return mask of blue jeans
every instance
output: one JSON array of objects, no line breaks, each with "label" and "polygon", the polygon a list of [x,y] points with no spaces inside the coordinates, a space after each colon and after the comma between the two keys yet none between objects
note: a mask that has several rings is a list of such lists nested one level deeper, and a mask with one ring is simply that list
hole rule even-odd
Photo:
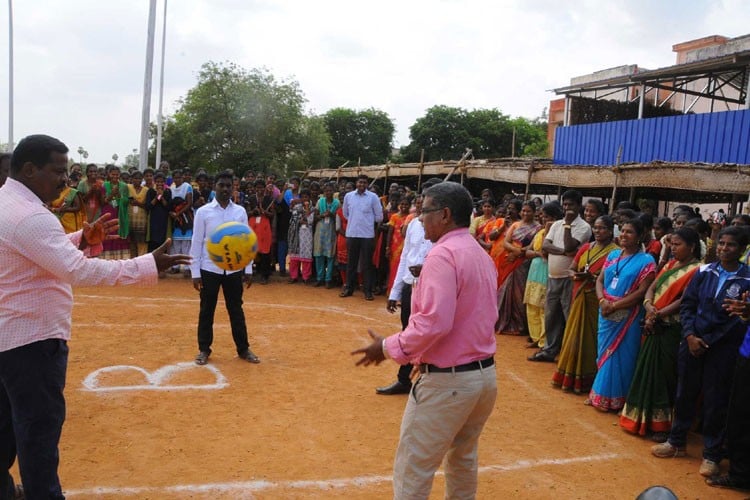
[{"label": "blue jeans", "polygon": [[[48,339],[23,346],[0,353],[0,464],[10,467],[17,452],[21,477],[27,499],[64,499],[57,472],[59,461],[58,445],[65,416],[65,402],[63,392],[65,384],[68,353],[67,341],[57,339]],[[9,478],[5,471],[0,471],[0,491]]]}]

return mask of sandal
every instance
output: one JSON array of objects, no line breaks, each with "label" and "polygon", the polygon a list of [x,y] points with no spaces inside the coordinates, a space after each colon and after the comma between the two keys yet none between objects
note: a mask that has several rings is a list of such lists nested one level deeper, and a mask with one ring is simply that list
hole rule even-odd
[{"label": "sandal", "polygon": [[593,404],[590,398],[586,398],[583,402],[584,405],[589,406],[593,406]]},{"label": "sandal", "polygon": [[704,481],[709,485],[714,487],[735,489],[740,490],[750,490],[750,482],[741,481],[736,479],[729,475],[725,475],[716,477],[708,478]]}]

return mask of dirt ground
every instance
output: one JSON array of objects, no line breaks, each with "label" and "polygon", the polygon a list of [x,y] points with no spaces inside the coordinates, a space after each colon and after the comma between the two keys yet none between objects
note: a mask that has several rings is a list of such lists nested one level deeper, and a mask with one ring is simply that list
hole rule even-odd
[{"label": "dirt ground", "polygon": [[[222,300],[217,308],[214,351],[206,368],[193,365],[198,298],[188,279],[169,277],[154,287],[76,288],[66,394],[68,411],[62,437],[60,475],[67,498],[123,498],[164,499],[317,498],[380,499],[390,497],[392,465],[406,396],[377,396],[373,388],[392,382],[398,367],[390,361],[373,368],[357,368],[348,352],[367,343],[367,327],[385,335],[399,329],[399,318],[386,312],[384,296],[367,303],[360,293],[342,300],[337,291],[287,284],[276,277],[268,286],[254,284],[244,297],[252,349],[263,359],[261,365],[252,365],[236,357]],[[553,365],[527,362],[523,338],[499,337],[497,358],[500,397],[480,441],[479,498],[633,498],[649,485],[662,484],[671,487],[680,498],[743,498],[747,495],[709,488],[697,473],[700,461],[700,436],[691,436],[687,458],[663,460],[649,455],[650,441],[630,436],[619,428],[615,414],[602,414],[583,405],[583,397],[562,393],[549,385]],[[444,477],[437,475],[432,498],[443,497]]]}]

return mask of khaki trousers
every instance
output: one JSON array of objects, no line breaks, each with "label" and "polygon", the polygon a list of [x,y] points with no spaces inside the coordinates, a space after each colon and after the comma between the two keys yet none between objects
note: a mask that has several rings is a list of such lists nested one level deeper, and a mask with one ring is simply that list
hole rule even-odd
[{"label": "khaki trousers", "polygon": [[435,473],[445,456],[446,499],[472,499],[476,497],[478,466],[478,440],[484,425],[493,409],[497,394],[496,370],[494,365],[483,369],[456,373],[423,373],[415,384],[409,397],[402,421],[399,443],[394,464],[393,486],[395,499],[428,499]]}]

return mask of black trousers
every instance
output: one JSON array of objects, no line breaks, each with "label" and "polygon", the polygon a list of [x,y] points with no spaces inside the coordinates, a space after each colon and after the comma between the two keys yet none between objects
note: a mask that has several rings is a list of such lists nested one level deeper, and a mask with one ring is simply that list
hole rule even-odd
[{"label": "black trousers", "polygon": [[23,346],[0,353],[0,466],[7,468],[0,471],[0,499],[11,498],[12,479],[7,471],[17,454],[21,479],[28,499],[64,499],[57,472],[59,461],[58,445],[65,416],[65,402],[63,392],[66,377],[68,350],[66,341],[59,339],[48,339]]},{"label": "black trousers", "polygon": [[257,270],[259,275],[264,278],[268,279],[271,273],[271,253],[258,253],[256,259]]},{"label": "black trousers", "polygon": [[365,295],[372,294],[373,290],[374,270],[372,259],[374,251],[375,238],[364,238],[346,237],[348,257],[347,266],[347,280],[346,287],[351,291],[356,290],[357,276],[357,272],[360,258],[363,260],[362,267]]},{"label": "black trousers", "polygon": [[733,478],[750,485],[750,359],[738,355],[737,360],[729,405],[727,425],[727,437],[730,463],[729,474]]},{"label": "black trousers", "polygon": [[[402,330],[408,326],[409,319],[411,312],[411,307],[412,285],[404,284],[402,289],[400,318],[402,326]],[[398,373],[398,380],[405,385],[411,385],[410,375],[412,370],[412,364],[406,364],[401,366],[400,367]]]},{"label": "black trousers", "polygon": [[199,350],[210,353],[213,340],[213,320],[218,298],[219,289],[222,289],[224,298],[230,321],[232,335],[238,354],[244,353],[249,347],[245,318],[242,306],[243,302],[243,272],[238,272],[227,274],[219,274],[201,270],[202,287],[200,293],[200,308],[197,333]]},{"label": "black trousers", "polygon": [[696,412],[696,404],[702,391],[703,394],[703,406],[702,410],[703,422],[702,432],[704,445],[703,458],[719,463],[723,457],[723,444],[726,433],[727,413],[734,369],[742,337],[734,335],[714,343],[702,356],[697,358],[691,355],[686,340],[681,341],[678,352],[678,383],[675,404],[674,418],[668,441],[675,447],[685,447],[687,436]]}]

